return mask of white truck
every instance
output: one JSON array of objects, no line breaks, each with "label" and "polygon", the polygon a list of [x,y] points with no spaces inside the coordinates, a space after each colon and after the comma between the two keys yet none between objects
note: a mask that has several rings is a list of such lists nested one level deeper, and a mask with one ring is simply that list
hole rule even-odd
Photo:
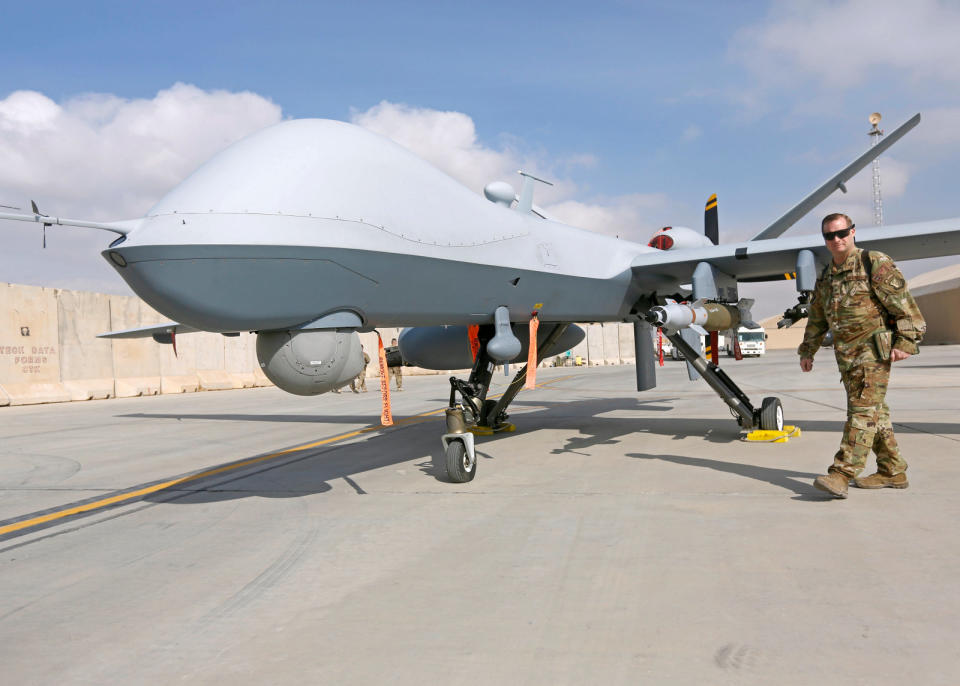
[{"label": "white truck", "polygon": [[[754,328],[740,327],[737,332],[737,337],[740,344],[741,354],[744,356],[761,356],[765,354],[765,343],[767,335],[762,327]],[[727,354],[730,357],[736,356],[732,338],[732,336],[726,346]]]}]

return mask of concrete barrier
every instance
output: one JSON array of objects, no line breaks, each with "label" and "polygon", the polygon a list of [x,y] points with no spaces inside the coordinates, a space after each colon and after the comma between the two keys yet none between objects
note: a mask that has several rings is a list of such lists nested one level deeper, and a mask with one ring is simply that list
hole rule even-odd
[{"label": "concrete barrier", "polygon": [[[255,334],[247,333],[229,337],[205,332],[178,336],[176,354],[172,345],[161,345],[150,339],[104,340],[95,338],[97,333],[157,324],[168,320],[136,297],[101,294],[0,283],[0,406],[175,393],[271,386],[256,360]],[[915,278],[909,285],[929,324],[925,344],[960,343],[960,320],[954,315],[960,308],[960,264]],[[580,356],[587,365],[635,363],[632,324],[623,323],[584,323],[585,339],[571,351],[571,360]],[[777,316],[762,321],[768,335],[767,348],[796,348],[802,339],[804,322],[783,330],[776,329]],[[360,334],[361,342],[372,360],[365,371],[368,378],[378,377],[376,332]],[[404,367],[404,375],[459,373],[464,370],[438,371]],[[379,330],[385,346],[400,333],[396,327]],[[540,361],[545,365],[555,362],[551,359]]]},{"label": "concrete barrier", "polygon": [[615,322],[608,322],[601,325],[603,353],[602,354],[602,363],[609,365],[617,365],[621,363],[619,344],[619,328],[620,324]]},{"label": "concrete barrier", "polygon": [[[160,354],[160,346],[149,339],[138,339],[116,340],[111,342],[113,370],[116,397],[133,397],[145,395],[155,395],[161,393]],[[152,311],[142,301],[135,297],[114,295],[109,297],[110,315],[110,326],[103,331],[122,330],[145,325],[144,313],[149,317]]]},{"label": "concrete barrier", "polygon": [[2,325],[0,332],[0,382],[9,405],[69,401],[72,395],[61,383],[57,290],[42,287],[1,284],[0,289],[0,309]]},{"label": "concrete barrier", "polygon": [[634,333],[632,324],[620,323],[618,328],[620,359],[622,364],[635,364],[636,358],[636,352],[634,342]]},{"label": "concrete barrier", "polygon": [[74,400],[106,399],[115,395],[113,370],[112,347],[109,340],[97,339],[96,335],[109,329],[111,321],[109,296],[103,294],[63,290],[56,293],[60,350],[60,375],[62,384]]},{"label": "concrete barrier", "polygon": [[115,396],[119,398],[158,395],[161,391],[161,376],[151,377],[125,377],[121,379],[115,379],[114,385],[115,389]]},{"label": "concrete barrier", "polygon": [[182,374],[180,375],[171,375],[161,376],[160,392],[164,394],[193,393],[200,390],[200,380],[198,374]]},{"label": "concrete barrier", "polygon": [[601,324],[592,323],[585,325],[587,349],[587,365],[602,365],[605,358],[603,348],[603,336]]}]

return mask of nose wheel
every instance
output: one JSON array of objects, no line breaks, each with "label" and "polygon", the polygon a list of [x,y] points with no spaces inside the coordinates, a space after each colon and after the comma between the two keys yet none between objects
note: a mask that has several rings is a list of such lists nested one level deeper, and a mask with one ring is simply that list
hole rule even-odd
[{"label": "nose wheel", "polygon": [[468,451],[466,445],[462,440],[454,439],[447,444],[445,452],[445,464],[448,477],[455,483],[465,483],[473,480],[476,474],[477,461],[475,451]]},{"label": "nose wheel", "polygon": [[[474,434],[489,435],[503,431],[509,432],[515,429],[507,420],[506,408],[524,386],[527,369],[526,365],[518,372],[505,391],[498,399],[486,398],[495,365],[487,351],[487,345],[494,336],[493,326],[485,325],[480,327],[478,338],[480,345],[469,379],[465,381],[452,377],[449,405],[446,411],[446,432],[441,437],[444,453],[444,462],[449,481],[456,483],[465,483],[474,480],[477,467]],[[559,339],[569,325],[558,322],[542,341],[537,340],[537,359]]]}]

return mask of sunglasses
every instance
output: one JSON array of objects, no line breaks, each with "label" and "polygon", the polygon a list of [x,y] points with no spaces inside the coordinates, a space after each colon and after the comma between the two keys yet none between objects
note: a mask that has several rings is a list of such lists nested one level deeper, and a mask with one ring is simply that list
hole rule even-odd
[{"label": "sunglasses", "polygon": [[855,224],[851,224],[851,226],[845,229],[840,230],[831,232],[823,232],[822,234],[825,242],[829,242],[835,238],[839,238],[841,239],[845,238],[850,234],[851,230],[855,228]]}]

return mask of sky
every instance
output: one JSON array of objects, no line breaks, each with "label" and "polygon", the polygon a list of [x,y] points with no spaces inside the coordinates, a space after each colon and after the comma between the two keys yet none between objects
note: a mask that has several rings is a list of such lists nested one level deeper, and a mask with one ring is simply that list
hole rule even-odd
[{"label": "sky", "polygon": [[[43,2],[6,4],[0,59],[0,204],[29,209],[30,199],[51,215],[96,220],[138,218],[203,161],[245,135],[286,119],[312,117],[350,121],[391,137],[480,193],[487,182],[503,179],[517,186],[520,167],[556,184],[538,189],[535,201],[557,220],[644,243],[663,225],[701,227],[704,201],[718,193],[721,242],[745,241],[870,146],[868,114],[878,111],[888,132],[919,111],[924,121],[880,159],[886,225],[960,216],[952,202],[960,139],[960,4],[938,0],[797,2],[583,2],[240,2]],[[0,281],[128,294],[126,285],[98,254],[112,238],[101,231],[61,227],[49,228],[45,251],[36,225],[1,220]],[[822,215],[841,210],[853,216],[861,233],[874,224],[870,167],[848,184],[848,195],[836,194],[792,229],[789,234],[816,233]],[[761,317],[783,309],[792,297],[790,283],[749,287]],[[903,265],[908,275],[959,261],[957,257]]]}]

